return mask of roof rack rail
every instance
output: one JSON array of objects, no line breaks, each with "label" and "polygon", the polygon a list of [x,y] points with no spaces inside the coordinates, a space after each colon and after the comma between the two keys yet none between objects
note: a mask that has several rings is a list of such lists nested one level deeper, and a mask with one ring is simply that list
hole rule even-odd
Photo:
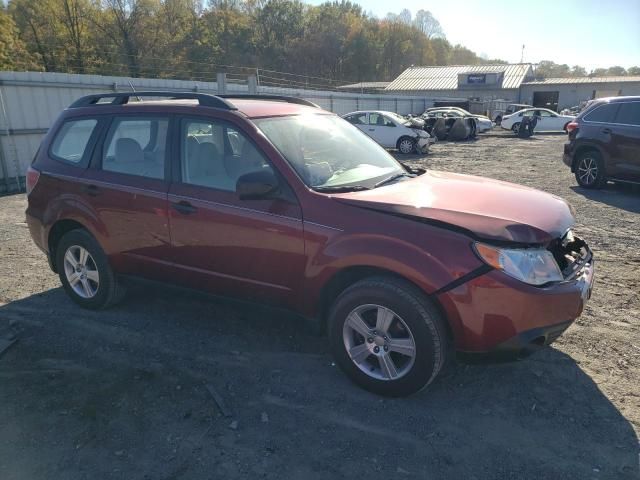
[{"label": "roof rack rail", "polygon": [[257,100],[278,101],[301,105],[308,106],[315,108],[322,108],[314,103],[304,99],[296,97],[288,96],[265,94],[223,94],[217,96],[224,99],[226,98],[231,99],[253,99]]},{"label": "roof rack rail", "polygon": [[[181,99],[198,100],[199,105],[229,110],[237,110],[236,107],[219,96],[201,93],[178,92],[162,91],[145,91],[141,92],[124,92],[97,94],[90,95],[82,97],[71,104],[68,108],[77,108],[95,105],[123,105],[129,103],[130,97],[165,97],[171,99]],[[112,99],[112,102],[99,102],[103,99]]]}]

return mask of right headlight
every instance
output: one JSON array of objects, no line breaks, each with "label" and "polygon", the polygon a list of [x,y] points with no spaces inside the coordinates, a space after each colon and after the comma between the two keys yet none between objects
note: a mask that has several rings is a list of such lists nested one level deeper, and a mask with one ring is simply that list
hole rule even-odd
[{"label": "right headlight", "polygon": [[537,286],[556,281],[562,281],[563,277],[556,261],[551,252],[542,248],[512,249],[496,247],[481,243],[475,243],[474,248],[479,257],[486,263],[510,276],[528,284]]}]

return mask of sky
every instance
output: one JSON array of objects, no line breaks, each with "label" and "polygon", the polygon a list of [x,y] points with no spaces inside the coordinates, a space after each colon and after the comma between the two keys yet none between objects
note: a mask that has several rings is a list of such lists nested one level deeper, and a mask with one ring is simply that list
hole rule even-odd
[{"label": "sky", "polygon": [[[536,63],[541,60],[549,60],[562,64],[583,66],[589,71],[596,68],[617,65],[627,68],[640,65],[640,0],[466,0],[357,0],[351,0],[362,6],[364,10],[382,18],[390,11],[398,13],[405,8],[411,11],[413,15],[420,9],[429,10],[441,24],[448,40],[453,44],[460,43],[476,53],[513,62],[519,62],[524,43],[524,62]],[[303,0],[316,6],[325,0]]]}]

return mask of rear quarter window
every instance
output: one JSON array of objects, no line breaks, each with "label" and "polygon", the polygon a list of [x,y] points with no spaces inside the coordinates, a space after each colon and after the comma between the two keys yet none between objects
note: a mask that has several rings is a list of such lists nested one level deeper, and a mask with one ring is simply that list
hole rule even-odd
[{"label": "rear quarter window", "polygon": [[59,160],[75,164],[79,164],[84,157],[86,149],[92,134],[98,122],[96,119],[83,119],[81,120],[71,120],[64,123],[56,135],[52,144],[50,151],[52,157]]},{"label": "rear quarter window", "polygon": [[619,104],[615,103],[609,104],[603,104],[595,107],[591,110],[585,113],[583,120],[587,122],[612,123],[615,116]]}]

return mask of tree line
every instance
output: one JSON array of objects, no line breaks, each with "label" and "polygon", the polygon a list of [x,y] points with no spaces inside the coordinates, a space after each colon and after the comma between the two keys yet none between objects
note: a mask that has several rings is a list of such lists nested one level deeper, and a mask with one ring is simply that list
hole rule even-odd
[{"label": "tree line", "polygon": [[[337,83],[368,80],[392,80],[410,65],[431,65],[507,63],[503,61],[483,58],[461,45],[452,45],[446,38],[440,24],[429,11],[421,10],[414,16],[407,10],[380,19],[368,14],[357,4],[343,0],[312,6],[297,0],[212,0],[205,3],[201,0],[9,0],[8,4],[0,9],[0,70],[28,70],[127,76],[211,80],[221,71],[242,75],[256,68],[295,74],[317,79],[328,78]],[[588,74],[580,67],[559,66],[547,61],[546,70],[554,68],[565,75]],[[281,75],[273,80],[285,81]]]}]

